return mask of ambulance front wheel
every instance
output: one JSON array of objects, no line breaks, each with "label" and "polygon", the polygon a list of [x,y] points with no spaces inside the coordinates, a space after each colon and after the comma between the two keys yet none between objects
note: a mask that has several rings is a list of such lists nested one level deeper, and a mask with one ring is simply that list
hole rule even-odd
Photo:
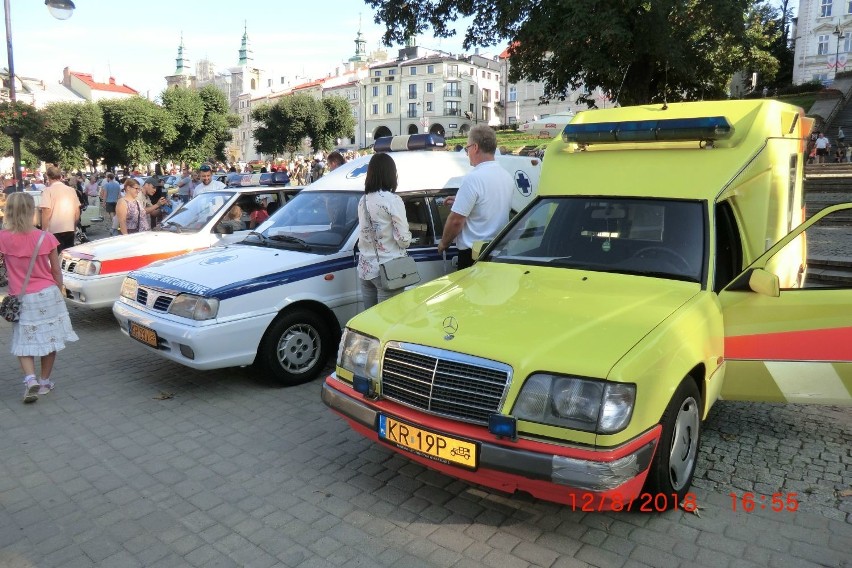
[{"label": "ambulance front wheel", "polygon": [[693,377],[686,377],[681,383],[669,403],[661,419],[662,431],[660,441],[646,481],[646,492],[652,494],[677,495],[677,502],[670,500],[669,504],[672,508],[683,500],[690,488],[697,463],[701,424],[701,396]]},{"label": "ambulance front wheel", "polygon": [[263,368],[270,373],[275,381],[283,386],[291,386],[307,382],[316,378],[324,367],[331,347],[331,336],[324,321],[308,310],[294,310],[283,314],[275,320],[267,331],[258,354],[258,361]]}]

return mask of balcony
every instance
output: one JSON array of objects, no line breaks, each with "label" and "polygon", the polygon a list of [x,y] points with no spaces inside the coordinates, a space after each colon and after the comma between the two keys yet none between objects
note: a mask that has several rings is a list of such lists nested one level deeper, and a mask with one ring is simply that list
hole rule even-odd
[{"label": "balcony", "polygon": [[418,118],[418,113],[415,109],[414,111],[410,110],[408,111],[407,112],[407,117],[410,118]]},{"label": "balcony", "polygon": [[444,116],[459,116],[461,113],[460,109],[454,108],[445,108],[444,111]]},{"label": "balcony", "polygon": [[386,78],[385,76],[385,81],[394,81],[396,78],[396,76],[387,76]]},{"label": "balcony", "polygon": [[443,94],[444,97],[458,98],[462,98],[461,90],[459,89],[444,89]]}]

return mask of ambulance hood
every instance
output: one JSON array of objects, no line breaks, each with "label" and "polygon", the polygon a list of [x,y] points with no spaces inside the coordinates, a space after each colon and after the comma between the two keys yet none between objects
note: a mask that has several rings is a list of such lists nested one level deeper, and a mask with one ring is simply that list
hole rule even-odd
[{"label": "ambulance hood", "polygon": [[491,263],[479,263],[467,271],[434,281],[382,303],[352,320],[352,328],[384,338],[440,348],[510,364],[517,373],[525,374],[537,371],[568,372],[581,376],[606,378],[615,363],[657,326],[701,290],[698,284],[653,278],[546,267]]},{"label": "ambulance hood", "polygon": [[141,270],[132,272],[130,276],[136,278],[140,284],[175,293],[185,292],[223,300],[261,289],[296,281],[354,266],[354,258],[351,252],[328,256],[283,248],[274,248],[236,244],[238,245],[219,246],[154,263]]}]

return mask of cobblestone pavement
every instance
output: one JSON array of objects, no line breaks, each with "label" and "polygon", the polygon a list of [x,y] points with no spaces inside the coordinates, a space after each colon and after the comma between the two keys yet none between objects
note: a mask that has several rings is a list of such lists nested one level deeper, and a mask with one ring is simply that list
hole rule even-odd
[{"label": "cobblestone pavement", "polygon": [[[453,567],[735,567],[852,567],[852,412],[832,407],[721,402],[716,405],[705,425],[694,487],[700,515],[677,511],[658,514],[582,512],[525,497],[495,494],[430,471],[360,437],[319,401],[321,381],[286,389],[276,388],[250,368],[197,372],[160,359],[119,333],[109,309],[92,312],[71,308],[71,318],[81,339],[59,354],[54,378],[58,389],[31,405],[23,405],[18,362],[7,352],[11,326],[0,320],[0,363],[7,371],[0,395],[0,568],[285,566],[304,568],[334,566]],[[797,512],[760,509],[759,496],[798,494]],[[742,511],[742,499],[748,491],[758,495],[755,511]],[[94,238],[105,234],[100,225],[89,231]],[[730,492],[740,501],[734,512]]]},{"label": "cobblestone pavement", "polygon": [[[719,403],[707,422],[695,485],[700,516],[680,511],[662,513],[586,513],[527,498],[492,493],[429,471],[359,436],[319,401],[320,381],[288,389],[275,388],[248,368],[199,373],[155,357],[119,333],[109,310],[90,312],[72,308],[72,320],[81,340],[58,355],[56,390],[32,405],[23,405],[18,365],[8,351],[9,324],[0,321],[0,359],[8,377],[0,385],[0,567],[164,566],[290,566],[499,567],[653,566],[774,567],[852,566],[852,500],[836,490],[852,489],[849,410],[786,405]],[[798,512],[732,511],[730,491],[741,497],[749,490],[761,494],[798,492],[801,503]]]}]

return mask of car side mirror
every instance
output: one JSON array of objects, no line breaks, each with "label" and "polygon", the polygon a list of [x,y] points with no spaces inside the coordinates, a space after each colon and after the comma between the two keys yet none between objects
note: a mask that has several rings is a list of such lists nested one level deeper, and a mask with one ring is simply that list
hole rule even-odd
[{"label": "car side mirror", "polygon": [[482,251],[486,248],[490,241],[475,241],[472,246],[471,250],[472,254],[472,258],[475,262],[479,257]]},{"label": "car side mirror", "polygon": [[764,269],[755,268],[749,277],[749,288],[753,291],[760,294],[771,297],[780,297],[780,282],[778,276]]}]

